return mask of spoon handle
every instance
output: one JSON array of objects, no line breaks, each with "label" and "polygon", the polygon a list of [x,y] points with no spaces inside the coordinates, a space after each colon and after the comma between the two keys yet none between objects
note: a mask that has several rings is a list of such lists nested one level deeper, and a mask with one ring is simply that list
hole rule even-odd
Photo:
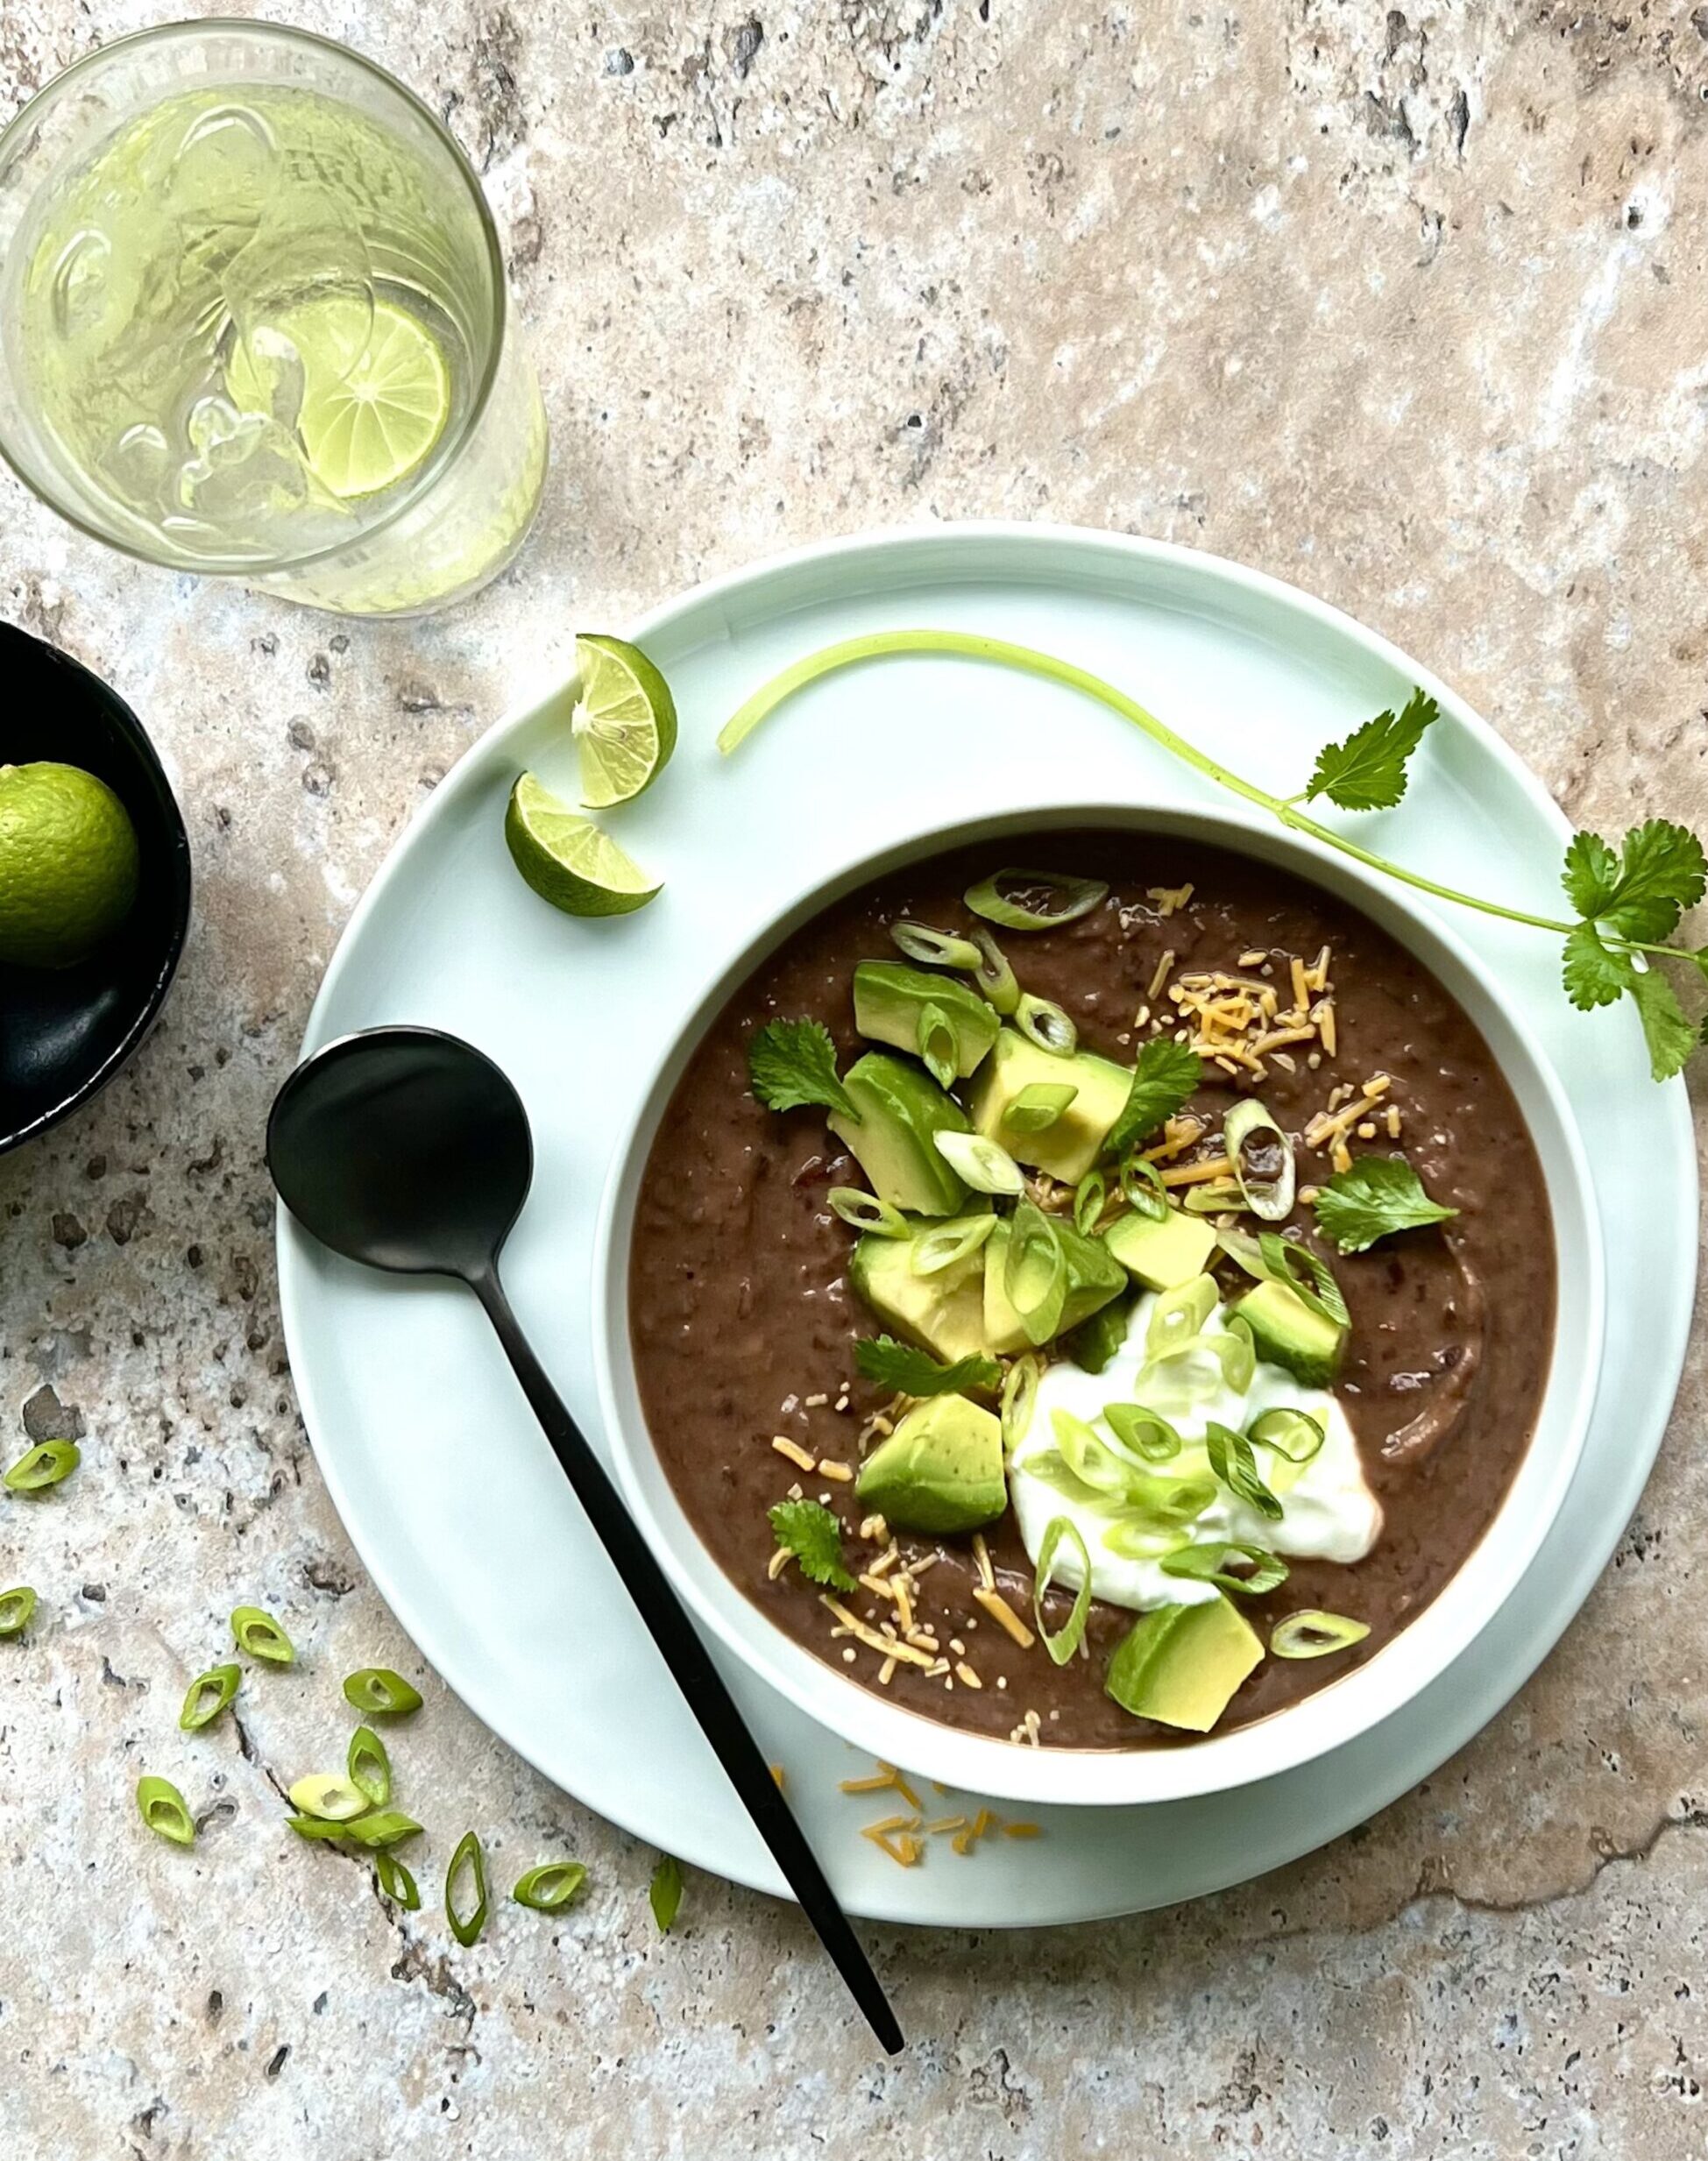
[{"label": "spoon handle", "polygon": [[494,1268],[470,1279],[563,1471],[684,1696],[752,1819],[877,2038],[892,2056],[905,2045],[899,2024],[855,1935],[715,1665],[613,1484],[541,1366],[509,1304]]}]

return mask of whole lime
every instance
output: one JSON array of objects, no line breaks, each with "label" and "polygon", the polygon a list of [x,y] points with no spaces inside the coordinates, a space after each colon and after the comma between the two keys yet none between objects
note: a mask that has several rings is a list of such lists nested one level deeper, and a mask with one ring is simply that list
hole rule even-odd
[{"label": "whole lime", "polygon": [[114,791],[94,775],[67,764],[45,762],[0,767],[0,962],[47,968],[69,967],[89,957],[123,922],[135,902],[138,874],[138,846],[130,817]]}]

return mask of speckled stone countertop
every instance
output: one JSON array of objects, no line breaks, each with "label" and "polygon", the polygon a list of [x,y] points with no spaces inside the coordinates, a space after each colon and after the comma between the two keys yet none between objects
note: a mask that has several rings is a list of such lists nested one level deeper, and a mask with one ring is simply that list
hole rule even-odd
[{"label": "speckled stone countertop", "polygon": [[[1506,731],[1574,817],[1615,829],[1648,809],[1707,823],[1708,13],[1678,5],[1102,4],[1101,0],[775,0],[549,7],[300,0],[297,20],[357,40],[447,114],[487,179],[543,374],[556,456],[540,530],[512,573],[468,608],[423,625],[364,627],[127,565],[0,485],[0,609],[108,676],[150,722],[188,811],[200,893],[189,953],[163,1024],[121,1081],[51,1139],[0,1162],[0,1421],[9,1457],[28,1433],[80,1432],[87,1461],[60,1502],[0,1520],[0,1573],[44,1593],[34,1630],[0,1655],[0,2125],[21,2160],[380,2155],[1058,2157],[1074,2154],[1685,2156],[1708,2144],[1708,1719],[1703,1342],[1646,1501],[1583,1617],[1536,1679],[1469,1750],[1371,1825],[1274,1877],[1170,1915],[1029,1937],[871,1934],[917,2044],[894,2066],[875,2060],[793,1911],[694,1875],[678,1932],[661,1943],[645,1906],[650,1855],[544,1785],[430,1681],[410,1761],[520,1855],[568,1848],[592,1871],[573,1914],[457,1951],[436,1913],[390,1918],[350,1865],[281,1843],[274,1780],[307,1766],[317,1736],[307,1696],[259,1687],[185,1776],[205,1830],[192,1857],[143,1836],[131,1796],[236,1601],[268,1603],[327,1668],[420,1663],[365,1579],[323,1492],[294,1400],[276,1307],[262,1121],[337,933],[414,803],[573,634],[783,544],[877,523],[989,514],[1075,521],[1202,545],[1303,584],[1421,654]],[[0,17],[0,114],[96,41],[152,18],[125,0],[8,0]]]}]

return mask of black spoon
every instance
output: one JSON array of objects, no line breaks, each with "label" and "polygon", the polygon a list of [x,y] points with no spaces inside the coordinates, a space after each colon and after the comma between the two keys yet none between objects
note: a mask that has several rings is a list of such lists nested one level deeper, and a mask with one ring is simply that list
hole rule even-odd
[{"label": "black spoon", "polygon": [[266,1151],[279,1194],[306,1229],[340,1255],[392,1272],[449,1275],[464,1281],[481,1301],[564,1473],[733,1785],[877,2037],[891,2055],[905,2045],[898,2023],[858,1941],[710,1656],[613,1486],[529,1347],[500,1285],[497,1259],[530,1187],[534,1152],[525,1109],[513,1084],[492,1061],[461,1038],[424,1028],[384,1027],[343,1038],[303,1063],[280,1088],[270,1116]]}]

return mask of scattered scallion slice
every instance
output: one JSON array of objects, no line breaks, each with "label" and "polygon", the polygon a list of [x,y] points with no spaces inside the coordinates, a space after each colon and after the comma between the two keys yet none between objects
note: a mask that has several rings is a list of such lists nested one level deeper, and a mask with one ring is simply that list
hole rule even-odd
[{"label": "scattered scallion slice", "polygon": [[1109,889],[1104,882],[1060,874],[1009,868],[999,871],[970,888],[963,897],[969,910],[999,927],[1019,932],[1041,932],[1057,928],[1092,911],[1106,896]]},{"label": "scattered scallion slice", "polygon": [[1106,1178],[1102,1172],[1094,1168],[1081,1180],[1074,1196],[1074,1218],[1075,1228],[1084,1236],[1091,1235],[1101,1218],[1106,1205],[1108,1189]]},{"label": "scattered scallion slice", "polygon": [[18,1635],[26,1627],[35,1611],[38,1602],[36,1591],[27,1586],[18,1586],[0,1594],[0,1640]]},{"label": "scattered scallion slice", "polygon": [[1207,1422],[1204,1445],[1213,1473],[1230,1491],[1270,1520],[1280,1520],[1285,1513],[1283,1503],[1265,1484],[1258,1471],[1251,1444],[1244,1435],[1212,1420]]},{"label": "scattered scallion slice", "polygon": [[188,1732],[201,1731],[217,1718],[235,1698],[241,1683],[241,1668],[234,1662],[220,1664],[202,1673],[192,1683],[185,1697],[179,1722],[181,1729]]},{"label": "scattered scallion slice", "polygon": [[[466,1949],[478,1942],[484,1931],[490,1908],[484,1851],[478,1835],[471,1830],[458,1843],[447,1869],[444,1889],[444,1909],[447,1921],[457,1942]],[[473,1906],[461,1909],[458,1902],[465,1889],[473,1891]]]},{"label": "scattered scallion slice", "polygon": [[296,1781],[287,1790],[291,1803],[301,1814],[342,1824],[365,1813],[370,1804],[365,1793],[349,1780],[334,1774],[311,1774]]},{"label": "scattered scallion slice", "polygon": [[419,1891],[412,1873],[391,1851],[382,1849],[376,1852],[374,1860],[376,1875],[381,1892],[404,1911],[418,1911],[421,1902]]},{"label": "scattered scallion slice", "polygon": [[7,1490],[18,1494],[37,1494],[58,1485],[75,1470],[81,1461],[81,1451],[73,1441],[52,1439],[37,1443],[5,1471],[3,1483]]},{"label": "scattered scallion slice", "polygon": [[1073,1084],[1031,1083],[1019,1089],[1004,1114],[1003,1123],[1017,1133],[1029,1135],[1043,1131],[1056,1124],[1080,1092]]},{"label": "scattered scallion slice", "polygon": [[1238,1182],[1232,1179],[1220,1179],[1187,1188],[1180,1203],[1187,1213],[1196,1215],[1212,1215],[1239,1209],[1244,1205],[1244,1194]]},{"label": "scattered scallion slice", "polygon": [[1015,1359],[1004,1375],[1000,1397],[1000,1420],[1005,1456],[1010,1456],[1029,1429],[1035,1406],[1040,1373],[1039,1361],[1030,1351]]},{"label": "scattered scallion slice", "polygon": [[1290,1614],[1276,1624],[1270,1639],[1270,1651],[1279,1658],[1294,1660],[1315,1658],[1351,1647],[1370,1635],[1369,1625],[1322,1610],[1307,1609]]},{"label": "scattered scallion slice", "polygon": [[978,948],[967,939],[904,919],[890,926],[891,939],[910,960],[960,972],[976,972],[982,959]]},{"label": "scattered scallion slice", "polygon": [[[1057,1515],[1047,1525],[1038,1555],[1033,1587],[1033,1613],[1036,1630],[1053,1663],[1064,1666],[1079,1647],[1084,1635],[1091,1602],[1092,1562],[1082,1534],[1071,1518]],[[1070,1541],[1077,1551],[1081,1579],[1067,1621],[1052,1635],[1044,1618],[1043,1600],[1051,1581],[1057,1555],[1064,1541]]]},{"label": "scattered scallion slice", "polygon": [[245,1605],[235,1608],[230,1616],[231,1633],[237,1648],[248,1655],[274,1665],[289,1666],[294,1662],[295,1650],[285,1631],[271,1615],[258,1607]]},{"label": "scattered scallion slice", "polygon": [[1265,1595],[1285,1584],[1289,1573],[1286,1562],[1270,1550],[1238,1541],[1212,1544],[1187,1546],[1160,1559],[1161,1571],[1175,1577],[1208,1582],[1227,1593],[1254,1597]]},{"label": "scattered scallion slice", "polygon": [[394,1670],[385,1669],[360,1669],[347,1676],[342,1687],[345,1698],[358,1711],[379,1717],[402,1717],[411,1714],[421,1707],[423,1700],[418,1690]]},{"label": "scattered scallion slice", "polygon": [[1073,1055],[1078,1045],[1077,1024],[1059,1003],[1022,992],[1014,1016],[1014,1024],[1036,1047],[1052,1055],[1065,1058]]},{"label": "scattered scallion slice", "polygon": [[1087,1486],[1100,1493],[1124,1495],[1130,1488],[1133,1471],[1083,1420],[1059,1407],[1052,1413],[1052,1427],[1059,1451],[1073,1475]]},{"label": "scattered scallion slice", "polygon": [[992,934],[982,924],[973,929],[970,939],[982,957],[974,976],[979,988],[998,1015],[1007,1017],[1016,1011],[1020,992],[1013,970]]},{"label": "scattered scallion slice", "polygon": [[136,1790],[138,1806],[145,1825],[166,1840],[188,1847],[194,1844],[196,1833],[195,1823],[181,1792],[171,1782],[152,1775],[139,1777]]},{"label": "scattered scallion slice", "polygon": [[684,1892],[684,1881],[680,1863],[670,1854],[662,1856],[653,1870],[649,1886],[649,1902],[656,1923],[661,1933],[668,1933],[678,1913]]},{"label": "scattered scallion slice", "polygon": [[573,1861],[549,1861],[528,1869],[516,1882],[512,1893],[513,1901],[536,1911],[555,1912],[565,1908],[579,1891],[588,1874],[585,1865]]},{"label": "scattered scallion slice", "polygon": [[1322,1421],[1297,1408],[1273,1408],[1260,1414],[1246,1430],[1250,1441],[1272,1449],[1294,1465],[1303,1465],[1312,1461],[1324,1445],[1327,1432]]},{"label": "scattered scallion slice", "polygon": [[347,1752],[347,1776],[351,1785],[360,1792],[370,1805],[382,1809],[391,1797],[392,1777],[388,1754],[379,1737],[369,1727],[363,1725],[352,1734]]},{"label": "scattered scallion slice", "polygon": [[1292,1143],[1264,1104],[1254,1098],[1244,1100],[1229,1111],[1223,1122],[1223,1147],[1235,1166],[1236,1178],[1246,1207],[1264,1222],[1283,1222],[1293,1209],[1295,1190],[1295,1166]]},{"label": "scattered scallion slice", "polygon": [[1003,1288],[1020,1319],[1028,1343],[1041,1346],[1058,1332],[1066,1302],[1068,1271],[1066,1253],[1057,1225],[1031,1201],[1022,1201],[1011,1216]]},{"label": "scattered scallion slice", "polygon": [[1170,1461],[1180,1454],[1183,1444],[1180,1433],[1169,1421],[1152,1410],[1134,1403],[1115,1403],[1103,1406],[1102,1415],[1119,1443],[1146,1462],[1158,1463]]},{"label": "scattered scallion slice", "polygon": [[1201,1334],[1218,1302],[1218,1291],[1213,1278],[1202,1273],[1158,1295],[1147,1328],[1145,1344],[1146,1358],[1168,1356]]},{"label": "scattered scallion slice", "polygon": [[1256,1361],[1255,1340],[1249,1322],[1237,1314],[1228,1316],[1223,1331],[1208,1341],[1221,1364],[1223,1384],[1231,1391],[1244,1396],[1255,1377]]},{"label": "scattered scallion slice", "polygon": [[294,1833],[308,1841],[350,1841],[374,1852],[400,1845],[421,1834],[423,1827],[414,1818],[398,1810],[376,1810],[350,1820],[335,1820],[300,1814],[285,1819]]},{"label": "scattered scallion slice", "polygon": [[937,1274],[970,1258],[987,1242],[997,1221],[993,1212],[934,1225],[914,1235],[910,1250],[910,1271],[918,1277]]},{"label": "scattered scallion slice", "polygon": [[1259,1236],[1258,1247],[1273,1279],[1287,1282],[1309,1307],[1340,1328],[1350,1328],[1350,1314],[1335,1275],[1327,1264],[1308,1248],[1271,1231]]},{"label": "scattered scallion slice", "polygon": [[959,1075],[959,1046],[957,1034],[946,1011],[935,1002],[927,1001],[919,1010],[917,1029],[917,1042],[919,1057],[940,1088],[949,1088]]},{"label": "scattered scallion slice", "polygon": [[1128,1205],[1142,1216],[1153,1221],[1163,1221],[1170,1212],[1167,1193],[1156,1166],[1134,1149],[1122,1161],[1119,1172],[1120,1190]]},{"label": "scattered scallion slice", "polygon": [[1017,1196],[1024,1191],[1024,1175],[1012,1157],[997,1144],[982,1134],[939,1130],[932,1136],[937,1150],[969,1187],[981,1194]]},{"label": "scattered scallion slice", "polygon": [[891,1238],[908,1237],[911,1228],[903,1214],[892,1205],[864,1189],[848,1187],[830,1187],[826,1198],[829,1208],[842,1222],[861,1233]]}]

